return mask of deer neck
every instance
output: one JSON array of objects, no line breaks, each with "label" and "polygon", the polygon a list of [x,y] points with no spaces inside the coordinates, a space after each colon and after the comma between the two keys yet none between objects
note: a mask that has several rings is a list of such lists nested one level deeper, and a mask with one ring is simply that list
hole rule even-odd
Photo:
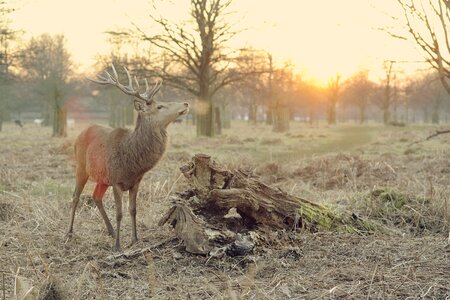
[{"label": "deer neck", "polygon": [[147,119],[138,116],[135,129],[130,135],[124,146],[128,148],[127,152],[133,155],[141,170],[137,172],[145,172],[152,168],[160,159],[163,155],[166,149],[167,139],[167,134],[166,127]]}]

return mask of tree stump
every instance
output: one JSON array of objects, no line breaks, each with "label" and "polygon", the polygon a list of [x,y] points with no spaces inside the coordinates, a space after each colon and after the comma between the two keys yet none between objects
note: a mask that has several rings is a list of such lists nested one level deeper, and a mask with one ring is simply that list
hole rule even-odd
[{"label": "tree stump", "polygon": [[[178,237],[184,241],[188,252],[197,253],[206,253],[215,247],[221,247],[236,248],[238,237],[242,242],[242,234],[247,234],[252,231],[283,230],[333,231],[357,233],[371,232],[379,230],[379,226],[361,219],[354,214],[334,211],[330,208],[287,193],[278,188],[272,187],[265,184],[252,174],[239,169],[229,170],[212,160],[208,155],[198,154],[193,157],[191,162],[180,168],[183,174],[189,183],[190,188],[178,196],[177,202],[160,221],[160,225],[167,224],[172,224]],[[249,245],[244,243],[245,253],[249,250]]]}]

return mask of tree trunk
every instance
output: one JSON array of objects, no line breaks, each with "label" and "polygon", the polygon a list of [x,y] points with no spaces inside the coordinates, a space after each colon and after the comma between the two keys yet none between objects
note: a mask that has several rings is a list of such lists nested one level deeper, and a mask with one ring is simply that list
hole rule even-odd
[{"label": "tree trunk", "polygon": [[396,124],[398,122],[397,109],[397,101],[394,101],[393,106],[393,120]]},{"label": "tree trunk", "polygon": [[218,135],[222,134],[222,125],[221,110],[219,106],[216,106],[215,109],[215,113],[214,117],[216,126],[215,127],[215,133]]},{"label": "tree trunk", "polygon": [[429,112],[427,107],[426,106],[423,110],[423,119],[424,123],[429,123]]},{"label": "tree trunk", "polygon": [[440,122],[440,120],[439,111],[434,110],[432,114],[432,123],[435,124],[439,124]]},{"label": "tree trunk", "polygon": [[190,112],[192,116],[192,125],[195,126],[196,126],[197,120],[197,115],[195,111],[196,110],[193,110]]},{"label": "tree trunk", "polygon": [[385,125],[388,125],[391,121],[391,117],[390,112],[388,107],[385,107],[383,110],[383,121]]},{"label": "tree trunk", "polygon": [[58,104],[59,105],[56,105],[54,109],[53,126],[53,137],[67,137],[67,109]]},{"label": "tree trunk", "polygon": [[222,104],[221,108],[222,108],[221,112],[222,112],[221,116],[222,122],[222,128],[227,129],[231,128],[231,113],[228,107],[224,104]]},{"label": "tree trunk", "polygon": [[265,121],[267,125],[272,125],[273,123],[274,115],[274,111],[272,107],[267,107],[266,114],[266,119]]},{"label": "tree trunk", "polygon": [[[0,95],[0,132],[2,131],[2,127],[4,119],[6,115],[6,110],[5,112],[6,105],[4,101],[6,101],[6,98],[5,100],[4,95]],[[3,91],[0,91],[1,92],[3,93]]]},{"label": "tree trunk", "polygon": [[293,109],[289,110],[289,117],[290,121],[293,121],[291,122],[295,121],[296,113],[297,112]]},{"label": "tree trunk", "polygon": [[257,120],[257,106],[252,103],[249,106],[249,110],[248,115],[249,119],[248,119],[250,124],[256,124]]},{"label": "tree trunk", "polygon": [[213,113],[213,107],[211,101],[208,99],[205,100],[201,99],[197,108],[196,113],[196,118],[197,136],[202,136],[213,137],[215,134],[214,130]]},{"label": "tree trunk", "polygon": [[431,118],[432,118],[432,123],[435,124],[439,124],[440,122],[440,99],[435,99],[433,105],[433,110]]},{"label": "tree trunk", "polygon": [[406,101],[405,110],[405,123],[409,123],[409,101]]},{"label": "tree trunk", "polygon": [[309,123],[310,125],[314,125],[315,119],[315,111],[312,109],[310,109],[309,112]]},{"label": "tree trunk", "polygon": [[364,124],[366,121],[366,107],[364,106],[360,106],[360,115],[359,122],[360,124]]},{"label": "tree trunk", "polygon": [[196,118],[197,136],[202,136],[213,137],[215,134],[214,111],[212,95],[211,97],[209,88],[210,89],[208,81],[209,79],[209,72],[205,71],[203,75],[204,79],[200,80],[199,93],[199,97],[198,102],[196,108]]},{"label": "tree trunk", "polygon": [[178,202],[164,216],[158,224],[172,224],[178,237],[185,243],[187,252],[215,255],[211,248],[222,249],[226,243],[227,251],[238,246],[242,252],[247,253],[255,244],[247,240],[249,230],[255,232],[257,236],[266,234],[271,230],[282,230],[334,231],[352,233],[383,231],[384,227],[364,220],[353,214],[332,209],[285,192],[278,188],[266,185],[250,173],[240,170],[229,170],[210,159],[208,155],[198,154],[193,157],[191,162],[180,168],[190,185],[190,189],[178,195]]},{"label": "tree trunk", "polygon": [[0,105],[0,132],[2,131],[2,127],[5,114],[4,108],[4,104],[3,106],[1,102]]},{"label": "tree trunk", "polygon": [[333,101],[332,101],[329,106],[328,110],[327,121],[329,125],[333,125],[336,124],[336,103]]},{"label": "tree trunk", "polygon": [[276,132],[285,132],[289,130],[290,126],[290,113],[288,108],[286,107],[279,107],[274,110],[273,119],[273,131]]}]

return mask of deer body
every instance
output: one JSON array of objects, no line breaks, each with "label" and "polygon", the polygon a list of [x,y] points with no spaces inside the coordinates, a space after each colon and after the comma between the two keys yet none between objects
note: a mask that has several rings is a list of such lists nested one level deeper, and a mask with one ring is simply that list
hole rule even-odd
[{"label": "deer body", "polygon": [[[83,131],[75,141],[75,158],[77,163],[76,172],[76,185],[73,197],[72,212],[68,234],[72,233],[75,213],[79,198],[86,182],[90,179],[97,183],[93,193],[93,199],[103,218],[110,235],[116,238],[115,250],[120,250],[120,225],[122,217],[122,196],[125,191],[129,191],[129,210],[131,218],[132,232],[132,243],[137,242],[136,221],[136,201],[139,185],[145,173],[154,167],[164,154],[167,142],[167,133],[166,129],[169,124],[188,112],[188,103],[167,102],[161,103],[155,102],[152,98],[159,88],[156,84],[150,93],[147,86],[146,94],[140,94],[133,90],[130,77],[126,69],[129,80],[129,86],[123,86],[119,83],[117,74],[113,66],[115,77],[106,72],[109,77],[98,77],[103,80],[96,83],[117,85],[125,93],[135,96],[134,103],[138,116],[135,129],[131,130],[123,128],[114,129],[96,125],[91,126]],[[104,194],[110,185],[113,189],[116,208],[116,217],[117,227],[115,232],[104,209],[102,201]]]},{"label": "deer body", "polygon": [[89,178],[97,183],[111,186],[115,184],[119,185],[122,191],[129,191],[140,179],[144,174],[156,165],[165,152],[167,140],[167,134],[165,129],[156,130],[150,126],[143,126],[149,128],[138,128],[134,131],[122,128],[113,129],[97,125],[93,125],[82,132],[78,137],[75,143],[75,152],[76,160]]}]

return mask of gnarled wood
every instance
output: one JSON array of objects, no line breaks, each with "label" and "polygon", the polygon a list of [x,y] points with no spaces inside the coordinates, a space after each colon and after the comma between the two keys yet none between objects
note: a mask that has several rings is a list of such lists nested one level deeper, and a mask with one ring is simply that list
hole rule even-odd
[{"label": "gnarled wood", "polygon": [[[252,230],[265,229],[308,230],[313,232],[321,230],[331,230],[345,232],[365,232],[379,230],[378,226],[363,220],[352,214],[334,211],[330,208],[287,193],[278,188],[272,187],[265,184],[252,174],[238,169],[229,170],[213,161],[207,154],[196,154],[191,162],[180,168],[192,188],[182,194],[179,201],[185,203],[191,207],[197,216],[185,205],[176,203],[161,221],[160,225],[170,223],[174,226],[178,237],[185,241],[188,252],[199,253],[205,253],[208,238],[211,245],[213,239],[209,233],[212,228],[228,238],[223,238],[222,243],[228,243],[228,249],[231,249],[230,238],[235,239],[238,234],[245,234]],[[238,215],[233,217],[228,213],[233,209]],[[214,246],[221,246],[215,239]],[[234,236],[230,235],[230,231],[235,232]]]},{"label": "gnarled wood", "polygon": [[198,217],[193,214],[190,208],[183,204],[179,204],[171,208],[159,222],[160,226],[167,223],[173,226],[178,237],[183,240],[186,246],[186,251],[197,254],[207,254],[211,249],[208,243],[208,238],[204,230],[202,222]]}]

